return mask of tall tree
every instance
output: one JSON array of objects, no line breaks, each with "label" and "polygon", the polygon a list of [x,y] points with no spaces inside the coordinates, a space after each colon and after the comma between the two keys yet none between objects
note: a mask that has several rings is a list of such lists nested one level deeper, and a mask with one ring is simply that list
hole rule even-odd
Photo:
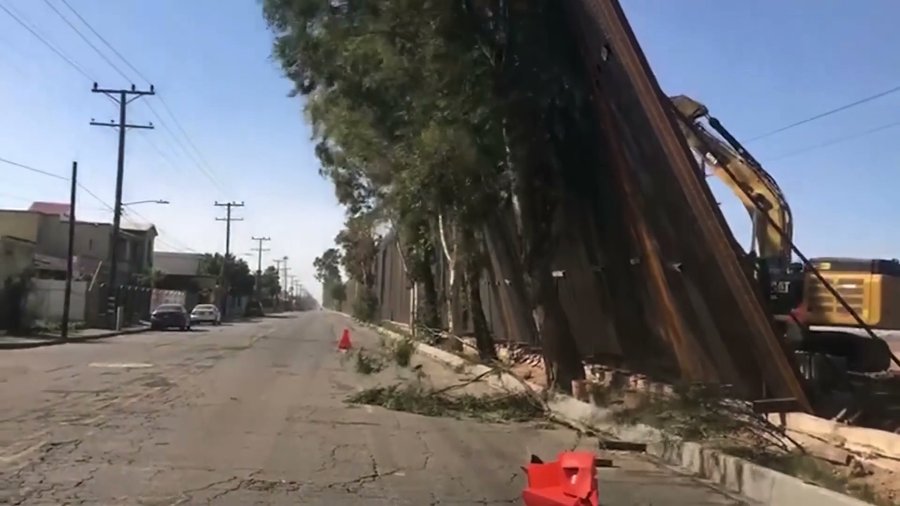
[{"label": "tall tree", "polygon": [[261,274],[259,282],[259,290],[261,297],[271,299],[277,296],[282,290],[280,283],[280,274],[277,267],[273,266],[268,266]]},{"label": "tall tree", "polygon": [[[242,259],[235,259],[234,256],[229,254],[224,274],[230,294],[236,296],[249,296],[253,294],[255,284],[255,280],[247,263]],[[218,253],[214,254],[205,254],[201,260],[200,265],[200,274],[219,277],[222,272],[222,268],[225,257]]]},{"label": "tall tree", "polygon": [[[516,293],[526,293],[535,313],[552,382],[567,388],[571,379],[584,377],[569,326],[552,284],[551,267],[558,230],[562,151],[566,147],[557,131],[566,127],[563,110],[585,97],[572,90],[570,36],[563,31],[558,0],[529,0],[513,3],[502,0],[466,0],[458,3],[433,0],[383,0],[377,3],[318,0],[264,0],[264,12],[276,36],[274,53],[295,85],[295,93],[306,95],[306,110],[314,129],[323,173],[334,180],[338,199],[347,208],[349,219],[344,235],[338,238],[345,250],[344,266],[350,276],[368,286],[365,263],[368,241],[359,232],[357,220],[364,216],[368,223],[391,219],[407,250],[409,272],[427,286],[429,273],[416,260],[433,259],[442,237],[439,225],[451,222],[462,230],[484,228],[488,238],[498,238],[505,254],[498,260],[507,267]],[[473,264],[466,263],[471,286],[478,257],[473,256]],[[480,247],[459,248],[467,255],[477,255]],[[502,230],[512,222],[515,234]]]}]

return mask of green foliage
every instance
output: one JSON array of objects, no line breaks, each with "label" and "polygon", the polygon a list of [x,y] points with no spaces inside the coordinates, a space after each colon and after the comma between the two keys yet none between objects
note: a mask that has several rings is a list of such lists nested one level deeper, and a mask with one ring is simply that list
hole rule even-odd
[{"label": "green foliage", "polygon": [[161,282],[164,277],[163,271],[155,270],[148,270],[144,272],[132,274],[129,283],[135,286],[138,286],[152,288],[162,288]]},{"label": "green foliage", "polygon": [[339,250],[335,248],[329,248],[323,252],[321,256],[315,258],[313,264],[315,271],[315,278],[324,285],[336,282],[341,283],[341,271],[340,271],[342,256]]},{"label": "green foliage", "polygon": [[[561,314],[535,280],[548,279],[558,232],[558,207],[566,186],[591,189],[588,169],[600,166],[592,157],[596,150],[589,96],[590,91],[562,2],[555,0],[524,0],[517,2],[414,0],[382,0],[374,2],[319,0],[263,0],[264,15],[275,36],[273,54],[294,86],[294,93],[304,96],[305,111],[312,127],[322,174],[334,181],[337,199],[347,210],[348,222],[336,241],[343,251],[342,265],[350,278],[372,288],[378,226],[389,222],[400,236],[411,277],[425,286],[426,326],[437,325],[435,289],[430,269],[435,259],[434,222],[439,215],[463,228],[478,229],[498,213],[508,221],[513,195],[518,203],[521,217],[516,243],[508,248],[527,269],[521,285],[531,287],[531,303],[557,324],[544,327],[557,330],[555,349],[571,351],[576,348]],[[583,374],[575,353],[563,353],[567,373]]]},{"label": "green foliage", "polygon": [[390,220],[397,226],[406,255],[411,261],[411,276],[419,281],[434,260],[434,233],[429,229],[438,212],[452,213],[464,208],[473,219],[480,219],[495,200],[498,186],[496,166],[503,153],[501,126],[492,89],[490,59],[481,49],[466,13],[456,4],[432,1],[390,0],[371,5],[307,0],[268,0],[264,2],[264,13],[277,37],[274,52],[299,93],[306,95],[306,112],[314,127],[322,173],[334,180],[338,200],[346,206],[351,219],[337,242],[344,250],[343,264],[350,277],[366,284],[369,269],[363,261],[372,259],[372,234],[360,234],[366,227],[352,219],[364,216],[368,222]]},{"label": "green foliage", "polygon": [[219,278],[223,272],[223,263],[225,264],[224,277],[230,294],[237,296],[248,296],[253,294],[255,283],[254,277],[247,263],[242,259],[235,259],[233,255],[229,255],[226,262],[224,256],[217,253],[213,255],[205,254],[200,263],[199,274],[213,276]]},{"label": "green foliage", "polygon": [[329,293],[332,299],[338,302],[342,302],[345,301],[347,296],[346,291],[346,285],[343,283],[333,283],[328,287]]},{"label": "green foliage", "polygon": [[383,370],[385,365],[383,360],[377,355],[370,354],[363,348],[361,348],[355,352],[354,365],[356,371],[361,374],[368,375],[374,374]]},{"label": "green foliage", "polygon": [[28,334],[33,323],[27,310],[27,301],[28,295],[32,288],[32,273],[29,269],[16,276],[7,277],[0,286],[0,329],[4,329],[13,335]]},{"label": "green foliage", "polygon": [[405,336],[399,339],[388,341],[384,341],[384,345],[387,349],[397,365],[401,367],[409,367],[416,347],[416,342],[410,336]]},{"label": "green foliage", "polygon": [[464,394],[452,396],[440,391],[435,391],[418,384],[408,384],[372,388],[358,392],[349,398],[347,402],[380,406],[388,409],[436,417],[470,418],[491,422],[520,422],[538,419],[545,417],[544,409],[531,397],[525,394],[503,394],[487,396]]},{"label": "green foliage", "polygon": [[272,298],[278,295],[282,290],[280,283],[280,275],[276,266],[269,266],[263,271],[259,281],[259,290],[262,298]]},{"label": "green foliage", "polygon": [[344,228],[336,237],[335,242],[345,251],[341,257],[343,267],[351,279],[357,281],[369,289],[373,286],[375,279],[374,262],[378,249],[378,239],[375,235],[374,224],[370,215],[349,217]]},{"label": "green foliage", "polygon": [[355,318],[365,322],[376,322],[378,314],[378,300],[373,291],[370,289],[363,287],[357,297],[353,302],[352,313]]}]

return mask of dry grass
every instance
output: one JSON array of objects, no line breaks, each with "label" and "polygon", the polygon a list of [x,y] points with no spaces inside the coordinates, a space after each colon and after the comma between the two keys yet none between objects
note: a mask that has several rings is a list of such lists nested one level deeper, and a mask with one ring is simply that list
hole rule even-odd
[{"label": "dry grass", "polygon": [[435,417],[469,418],[489,422],[520,422],[545,418],[544,408],[536,403],[530,396],[523,394],[479,396],[467,394],[452,395],[416,384],[398,384],[392,386],[372,388],[358,392],[347,400],[352,403],[380,406],[388,409]]}]

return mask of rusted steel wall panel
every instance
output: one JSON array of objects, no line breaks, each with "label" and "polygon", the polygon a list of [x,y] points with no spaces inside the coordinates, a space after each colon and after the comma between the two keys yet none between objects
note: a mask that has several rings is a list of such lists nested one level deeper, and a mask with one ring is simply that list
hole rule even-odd
[{"label": "rusted steel wall panel", "polygon": [[616,0],[566,0],[574,29],[581,42],[586,68],[595,87],[593,99],[609,164],[612,180],[622,198],[623,214],[629,222],[631,246],[638,252],[649,309],[646,317],[657,319],[659,332],[672,349],[684,377],[696,380],[732,383],[747,396],[773,395],[797,398],[806,406],[806,396],[793,363],[781,340],[776,337],[759,296],[740,261],[732,236],[691,154],[675,126],[669,108]]}]

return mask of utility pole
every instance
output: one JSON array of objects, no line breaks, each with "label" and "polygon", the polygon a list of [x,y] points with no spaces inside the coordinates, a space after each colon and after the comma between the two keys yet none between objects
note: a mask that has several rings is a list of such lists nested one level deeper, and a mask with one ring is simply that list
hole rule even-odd
[{"label": "utility pole", "polygon": [[63,340],[68,339],[68,330],[70,314],[71,295],[71,291],[73,276],[73,255],[76,219],[75,214],[77,187],[77,162],[73,161],[72,166],[69,215],[68,236],[68,245],[66,263],[66,272],[65,287],[61,328],[61,336]]},{"label": "utility pole", "polygon": [[261,298],[261,283],[262,269],[261,271],[262,263],[262,254],[266,251],[270,251],[270,249],[264,249],[262,246],[263,242],[271,241],[271,238],[267,237],[254,237],[251,237],[251,239],[258,242],[258,247],[252,250],[258,252],[258,266],[256,280],[256,294],[257,298]]},{"label": "utility pole", "polygon": [[109,256],[109,274],[107,311],[112,314],[112,324],[114,329],[117,325],[116,319],[117,311],[117,297],[118,289],[117,284],[118,250],[122,205],[122,196],[124,169],[126,131],[131,128],[144,129],[154,129],[152,123],[145,125],[128,124],[126,120],[127,105],[133,101],[146,95],[155,95],[155,90],[151,84],[149,91],[139,90],[133,85],[128,89],[101,89],[95,82],[91,91],[95,93],[103,93],[119,105],[119,121],[99,122],[91,120],[90,125],[95,126],[112,127],[118,129],[118,152],[113,226]]},{"label": "utility pole", "polygon": [[288,292],[288,286],[289,282],[288,273],[290,269],[287,264],[288,256],[284,256],[283,259],[282,270],[283,268],[283,276],[284,282],[282,286],[284,291],[285,297],[286,299]]},{"label": "utility pole", "polygon": [[[282,265],[286,265],[287,258],[286,256],[281,259],[275,259],[274,261],[279,280],[279,285],[281,285],[282,281],[281,282]],[[279,300],[283,300],[283,296],[284,288],[282,284],[278,295]]]},{"label": "utility pole", "polygon": [[225,253],[223,258],[223,262],[220,275],[220,285],[223,290],[224,296],[222,304],[221,311],[223,317],[227,316],[227,306],[228,292],[227,279],[226,275],[230,252],[230,241],[231,223],[234,221],[243,221],[243,218],[232,218],[232,208],[237,207],[244,207],[244,202],[230,202],[220,203],[217,201],[213,204],[218,207],[226,207],[226,218],[216,218],[216,221],[222,221],[226,222],[226,234]]}]

